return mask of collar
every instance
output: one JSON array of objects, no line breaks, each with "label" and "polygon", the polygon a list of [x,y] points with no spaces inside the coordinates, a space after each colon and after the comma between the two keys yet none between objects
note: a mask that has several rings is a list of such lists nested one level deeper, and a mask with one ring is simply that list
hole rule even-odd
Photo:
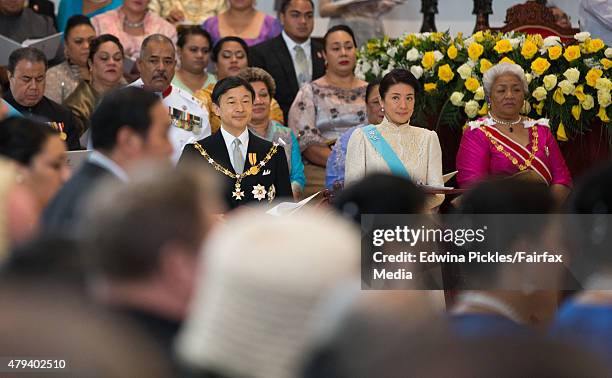
[{"label": "collar", "polygon": [[[221,125],[220,132],[221,132],[227,148],[229,152],[230,151],[232,150],[232,144],[234,140],[236,137],[224,129],[223,125]],[[246,150],[248,145],[249,140],[249,136],[248,127],[238,136],[238,138],[241,142],[244,149]]]},{"label": "collar", "polygon": [[398,125],[387,119],[385,115],[383,119],[383,121],[379,124],[382,126],[388,126],[399,129],[405,127],[411,126],[408,122]]},{"label": "collar", "polygon": [[129,181],[127,173],[118,165],[111,159],[105,155],[98,151],[94,150],[89,157],[88,161],[105,169],[110,172],[122,181],[125,182]]},{"label": "collar", "polygon": [[287,46],[288,50],[293,54],[295,50],[295,46],[300,45],[304,50],[307,54],[310,50],[311,42],[311,38],[308,38],[304,43],[300,44],[297,43],[288,36],[284,30],[283,30],[281,34],[284,41]]},{"label": "collar", "polygon": [[[172,85],[170,85],[162,92],[153,92],[157,94],[162,98],[165,98],[170,95],[173,89]],[[143,88],[145,87],[142,78],[139,78],[139,79],[130,84],[129,85],[129,86],[133,86]]]},{"label": "collar", "polygon": [[[494,126],[495,122],[489,117],[483,117],[473,121],[470,121],[468,124],[471,130],[476,129],[484,125],[489,126]],[[523,121],[524,128],[529,128],[535,125],[550,127],[548,118],[541,118],[537,120],[530,119]]]}]

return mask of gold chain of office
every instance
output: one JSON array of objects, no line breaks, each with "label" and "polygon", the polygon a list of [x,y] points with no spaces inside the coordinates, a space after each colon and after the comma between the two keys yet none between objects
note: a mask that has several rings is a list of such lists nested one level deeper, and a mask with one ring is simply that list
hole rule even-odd
[{"label": "gold chain of office", "polygon": [[511,155],[510,152],[506,151],[502,145],[497,142],[490,132],[483,128],[479,128],[488,138],[493,146],[501,153],[509,159],[512,163],[514,165],[518,167],[520,171],[523,171],[530,167],[535,156],[539,149],[538,146],[538,134],[537,127],[533,126],[532,129],[532,149],[528,159],[525,160],[525,164],[519,163],[517,158]]}]

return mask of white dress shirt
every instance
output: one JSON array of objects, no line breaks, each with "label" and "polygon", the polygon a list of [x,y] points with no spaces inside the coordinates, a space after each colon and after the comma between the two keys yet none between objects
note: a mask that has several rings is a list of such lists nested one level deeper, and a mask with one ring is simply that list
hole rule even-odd
[{"label": "white dress shirt", "polygon": [[128,176],[126,172],[118,165],[112,160],[103,154],[98,151],[94,150],[91,154],[88,159],[89,162],[99,166],[107,170],[124,182],[128,182]]},{"label": "white dress shirt", "polygon": [[[232,167],[234,167],[233,148],[233,143],[236,137],[225,130],[222,124],[220,131],[224,139]],[[241,141],[240,150],[244,161],[246,162],[247,151],[248,147],[249,137],[248,129],[246,128],[237,138]]]},{"label": "white dress shirt", "polygon": [[[286,44],[292,59],[293,65],[295,69],[296,65],[296,55],[295,46],[300,45],[304,51],[308,62],[308,69],[310,78],[312,78],[312,65],[311,42],[310,37],[305,43],[299,44],[294,41],[286,34],[284,29],[281,34]],[[299,84],[299,78],[296,70],[296,78]]]}]

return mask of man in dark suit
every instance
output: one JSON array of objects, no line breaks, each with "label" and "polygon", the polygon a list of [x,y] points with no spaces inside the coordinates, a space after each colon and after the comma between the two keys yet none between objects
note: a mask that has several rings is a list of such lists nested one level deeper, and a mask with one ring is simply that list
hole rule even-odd
[{"label": "man in dark suit", "polygon": [[284,113],[284,119],[288,121],[288,113],[299,89],[302,85],[323,76],[325,72],[324,60],[322,56],[323,45],[319,42],[310,38],[314,25],[314,3],[310,0],[283,0],[279,13],[280,20],[283,25],[283,32],[277,37],[250,48],[249,59],[251,66],[262,68],[271,74],[277,84],[276,99],[279,103]]},{"label": "man in dark suit", "polygon": [[42,220],[43,231],[57,233],[67,237],[79,237],[79,222],[82,218],[82,209],[86,202],[87,198],[104,177],[124,181],[128,180],[127,170],[136,163],[146,160],[168,160],[173,150],[167,134],[171,123],[167,109],[157,95],[139,88],[129,87],[112,92],[105,97],[91,116],[91,139],[94,150],[87,161],[60,190],[45,209]]},{"label": "man in dark suit", "polygon": [[222,178],[223,191],[226,202],[230,209],[252,202],[271,202],[277,197],[292,197],[288,165],[284,151],[278,144],[267,141],[250,132],[247,128],[251,115],[255,92],[248,82],[238,77],[229,77],[217,82],[212,93],[213,109],[221,119],[221,128],[217,133],[185,147],[179,161],[179,165],[189,161],[212,166]]}]

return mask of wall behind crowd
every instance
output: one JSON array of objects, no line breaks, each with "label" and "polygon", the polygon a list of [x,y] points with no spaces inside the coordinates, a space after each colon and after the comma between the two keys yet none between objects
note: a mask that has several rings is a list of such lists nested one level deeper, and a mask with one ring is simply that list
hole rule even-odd
[{"label": "wall behind crowd", "polygon": [[[436,16],[436,24],[438,31],[450,30],[453,35],[460,31],[466,34],[472,33],[475,23],[475,15],[471,14],[473,7],[473,0],[438,0],[438,7],[439,12]],[[421,0],[405,0],[404,4],[398,7],[391,13],[384,17],[384,22],[387,33],[394,38],[405,32],[418,32],[422,24]],[[525,1],[507,0],[493,0],[493,13],[490,17],[490,26],[503,26],[507,8]],[[573,26],[578,28],[579,0],[556,0],[550,2],[564,10],[570,17]],[[322,37],[327,29],[328,18],[317,18],[313,35]],[[257,8],[269,14],[274,15],[274,0],[257,0]],[[56,4],[56,10],[59,0],[53,0]]]}]

